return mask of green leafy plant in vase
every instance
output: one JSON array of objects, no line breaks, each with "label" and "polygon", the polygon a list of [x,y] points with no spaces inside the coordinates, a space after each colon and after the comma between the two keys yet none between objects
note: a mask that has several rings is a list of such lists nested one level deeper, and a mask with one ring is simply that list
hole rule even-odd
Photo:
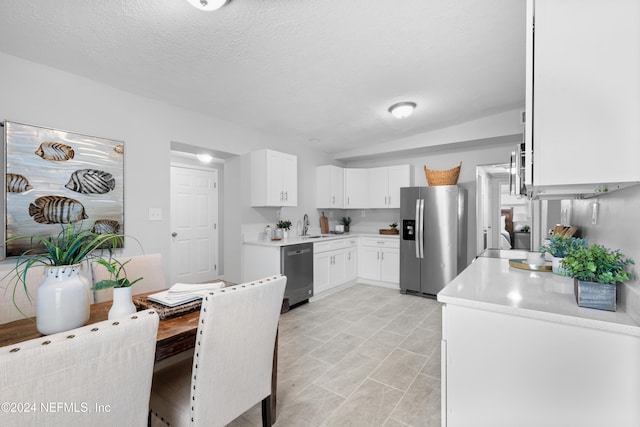
[{"label": "green leafy plant in vase", "polygon": [[629,272],[627,268],[635,262],[628,258],[618,250],[612,250],[600,245],[595,244],[570,250],[563,260],[562,265],[574,279],[574,292],[579,306],[612,311],[616,311],[616,284],[635,278],[635,275]]},{"label": "green leafy plant in vase", "polygon": [[90,286],[87,279],[81,275],[83,268],[88,268],[86,261],[99,258],[106,251],[110,256],[113,250],[123,246],[124,235],[107,233],[99,234],[94,232],[92,227],[82,229],[82,223],[68,223],[62,225],[62,229],[57,237],[37,235],[24,235],[12,237],[6,241],[29,240],[29,248],[16,258],[15,266],[4,278],[10,277],[8,290],[10,290],[13,304],[23,316],[28,317],[16,302],[16,294],[22,288],[28,300],[31,300],[27,283],[28,273],[35,267],[44,267],[45,279],[36,291],[36,323],[38,331],[43,334],[57,333],[84,325],[89,320]]},{"label": "green leafy plant in vase", "polygon": [[562,267],[562,259],[564,259],[570,251],[579,249],[587,246],[587,240],[583,238],[579,238],[571,236],[570,237],[566,237],[560,234],[556,234],[549,238],[547,243],[539,248],[539,252],[551,254],[552,258],[552,271],[557,274],[566,276],[568,273],[566,269]]},{"label": "green leafy plant in vase", "polygon": [[350,223],[351,225],[352,220],[349,215],[346,217],[342,217],[340,220],[340,224],[344,226],[344,232],[349,232],[350,228]]},{"label": "green leafy plant in vase", "polygon": [[281,220],[277,222],[276,227],[284,230],[289,231],[292,225],[291,221],[287,220]]},{"label": "green leafy plant in vase", "polygon": [[[287,234],[290,229],[292,225],[291,221],[287,220],[281,220],[276,223],[276,238],[288,238]],[[279,229],[280,231],[277,230]]]},{"label": "green leafy plant in vase", "polygon": [[127,276],[125,266],[130,260],[122,262],[114,258],[108,260],[103,258],[99,258],[95,261],[104,267],[109,274],[109,278],[96,282],[92,290],[100,290],[113,288],[113,304],[108,313],[108,319],[115,319],[136,312],[136,308],[132,301],[132,293],[131,286],[144,278],[142,276],[131,281]]},{"label": "green leafy plant in vase", "polygon": [[111,288],[121,288],[130,287],[134,284],[143,279],[143,276],[130,281],[126,273],[125,266],[130,260],[122,262],[114,258],[108,260],[103,258],[99,258],[95,261],[104,267],[109,274],[109,279],[105,279],[98,282],[93,286],[92,290],[101,290]]}]

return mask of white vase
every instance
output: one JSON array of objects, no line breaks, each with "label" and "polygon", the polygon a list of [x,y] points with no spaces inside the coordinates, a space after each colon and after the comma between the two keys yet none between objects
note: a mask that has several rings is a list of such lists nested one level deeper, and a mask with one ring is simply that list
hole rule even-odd
[{"label": "white vase", "polygon": [[41,333],[47,335],[65,331],[85,325],[89,319],[90,311],[90,285],[79,273],[82,267],[78,264],[71,266],[62,266],[46,267],[45,272],[45,281],[37,288],[36,309],[36,322],[37,330]]},{"label": "white vase", "polygon": [[113,288],[113,304],[111,308],[108,313],[108,319],[110,320],[125,316],[137,312],[136,308],[132,301],[132,296],[131,287],[123,287],[119,288]]},{"label": "white vase", "polygon": [[568,274],[566,269],[562,267],[562,260],[565,258],[555,257],[556,256],[552,257],[552,272],[559,275],[563,276],[567,276]]},{"label": "white vase", "polygon": [[274,232],[274,239],[279,240],[281,240],[283,237],[283,229],[279,228],[276,228]]}]

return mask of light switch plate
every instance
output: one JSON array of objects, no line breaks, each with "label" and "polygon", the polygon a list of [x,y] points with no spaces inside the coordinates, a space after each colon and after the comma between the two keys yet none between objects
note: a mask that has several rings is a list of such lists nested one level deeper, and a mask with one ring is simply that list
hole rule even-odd
[{"label": "light switch plate", "polygon": [[160,208],[149,208],[148,212],[149,220],[152,221],[161,221],[162,219],[162,209]]}]

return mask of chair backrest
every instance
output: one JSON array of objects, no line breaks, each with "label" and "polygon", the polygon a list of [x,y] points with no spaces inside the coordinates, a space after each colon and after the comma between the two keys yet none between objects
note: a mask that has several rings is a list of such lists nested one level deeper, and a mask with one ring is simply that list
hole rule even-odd
[{"label": "chair backrest", "polygon": [[[45,277],[44,272],[46,267],[39,265],[35,265],[28,270],[26,280],[26,284],[29,296],[25,292],[24,285],[19,282],[14,294],[14,285],[15,281],[13,271],[2,272],[0,276],[3,278],[0,283],[0,324],[24,318],[25,316],[31,317],[36,315],[36,292],[39,285],[44,281]],[[80,272],[80,276],[86,283],[89,288],[91,285],[91,273],[90,268],[87,262],[83,262]],[[93,303],[93,294],[92,292],[90,302]],[[15,306],[14,303],[14,296],[15,294]]]},{"label": "chair backrest", "polygon": [[[164,266],[161,253],[116,258],[121,262],[130,261],[126,264],[125,269],[128,279],[133,280],[142,277],[143,279],[133,285],[133,293],[138,294],[152,291],[165,289],[168,287],[164,271]],[[105,267],[93,261],[92,270],[93,284],[105,279],[109,279],[109,274]],[[96,302],[109,301],[113,299],[113,289],[106,289],[94,292],[94,297]]]},{"label": "chair backrest", "polygon": [[110,426],[117,425],[146,426],[153,369],[159,316],[152,310],[145,310],[115,321],[106,321],[0,348],[0,392],[3,402],[15,402],[15,412],[0,411],[0,426],[47,426],[51,427]]},{"label": "chair backrest", "polygon": [[191,379],[191,425],[225,425],[271,394],[271,378],[274,346],[287,277],[281,275],[233,286],[211,292],[203,298],[199,322]]}]

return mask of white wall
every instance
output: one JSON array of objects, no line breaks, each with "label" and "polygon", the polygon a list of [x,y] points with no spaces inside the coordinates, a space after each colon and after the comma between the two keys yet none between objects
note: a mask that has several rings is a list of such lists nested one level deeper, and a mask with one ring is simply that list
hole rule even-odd
[{"label": "white wall", "polygon": [[[146,253],[158,252],[169,258],[170,251],[170,214],[169,170],[171,141],[205,147],[233,154],[244,154],[252,150],[266,147],[298,155],[302,159],[299,163],[300,182],[299,207],[285,213],[293,219],[314,208],[315,192],[315,164],[332,163],[329,156],[297,141],[288,141],[255,132],[231,123],[122,91],[81,77],[0,53],[0,119],[53,128],[125,141],[125,231],[140,240]],[[241,258],[239,243],[241,224],[249,222],[275,222],[275,209],[253,209],[242,196],[242,187],[236,192],[226,191],[224,203],[225,223],[225,272],[227,280],[237,280],[235,262]],[[230,178],[243,179],[250,173],[240,162],[230,161],[230,165],[225,165],[225,186],[235,188],[235,182],[230,182]],[[161,208],[163,212],[163,221],[148,221],[148,207]],[[124,253],[133,255],[140,250],[129,243]]]},{"label": "white wall", "polygon": [[[589,243],[601,244],[612,249],[620,249],[622,253],[636,262],[635,271],[639,274],[640,252],[640,186],[636,186],[592,199],[562,201],[562,209],[570,208],[569,221],[571,225],[578,226],[582,236],[588,238]],[[635,321],[640,323],[640,281],[635,279],[618,288],[620,293],[618,302],[625,311],[634,317]],[[593,203],[599,203],[599,211],[597,224],[592,224],[592,211]]]}]

